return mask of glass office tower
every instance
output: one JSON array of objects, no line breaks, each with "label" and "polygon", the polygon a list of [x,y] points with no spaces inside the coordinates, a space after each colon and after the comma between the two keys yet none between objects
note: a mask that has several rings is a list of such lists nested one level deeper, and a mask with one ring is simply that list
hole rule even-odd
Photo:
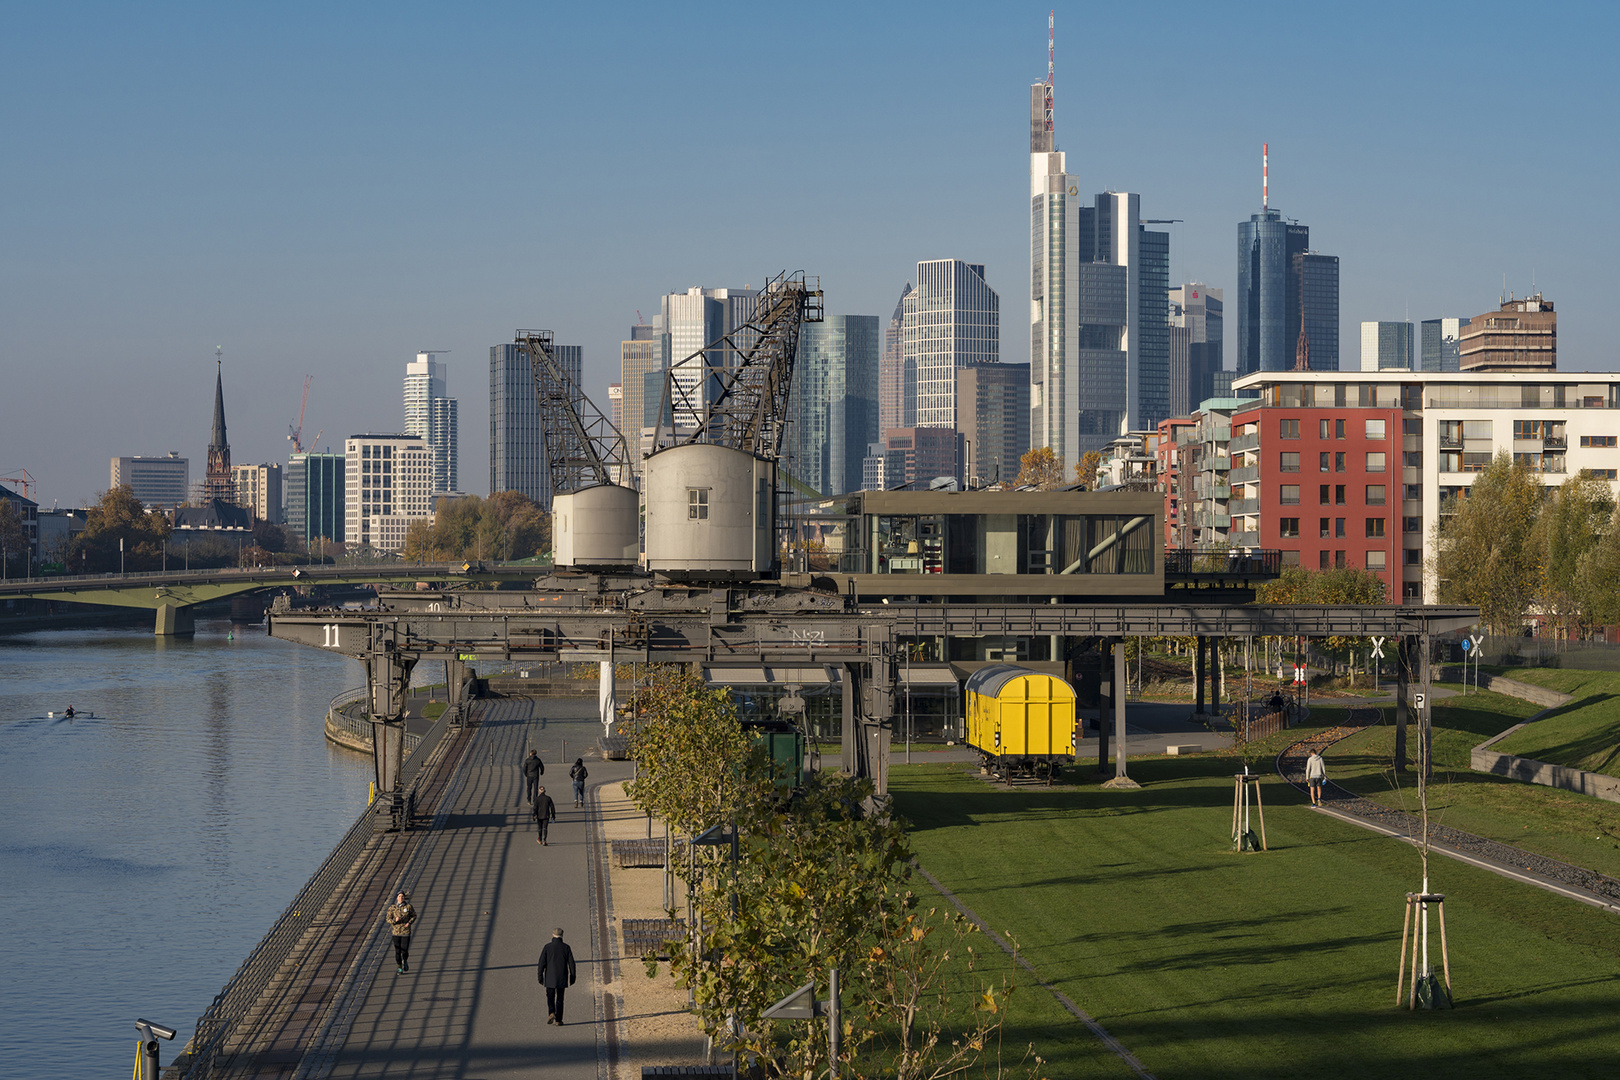
[{"label": "glass office tower", "polygon": [[802,325],[790,399],[791,423],[786,444],[786,470],[799,481],[826,496],[861,490],[863,457],[878,434],[878,372],[880,348],[880,319],[875,315],[826,316],[822,322]]},{"label": "glass office tower", "polygon": [[984,266],[955,259],[940,259],[917,263],[917,287],[903,298],[902,367],[908,378],[915,372],[915,427],[957,428],[956,370],[976,364],[999,362],[999,296],[985,281]]},{"label": "glass office tower", "polygon": [[1293,273],[1295,258],[1309,248],[1309,227],[1283,220],[1279,211],[1267,208],[1239,225],[1237,313],[1238,317],[1237,372],[1246,373],[1262,370],[1277,371],[1293,369],[1300,327],[1300,301],[1297,276]]},{"label": "glass office tower", "polygon": [[[520,492],[545,509],[550,509],[551,487],[530,360],[526,351],[510,343],[490,348],[490,493],[507,490]],[[575,345],[554,345],[558,362],[577,384],[582,381],[582,347]]]}]

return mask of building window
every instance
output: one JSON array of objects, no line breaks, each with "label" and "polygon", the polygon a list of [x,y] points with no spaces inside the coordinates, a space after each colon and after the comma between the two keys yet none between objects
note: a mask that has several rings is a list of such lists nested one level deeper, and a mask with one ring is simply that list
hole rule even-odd
[{"label": "building window", "polygon": [[1338,550],[1334,552],[1334,566],[1341,569],[1347,567],[1346,552],[1342,550]]},{"label": "building window", "polygon": [[1330,552],[1324,549],[1319,552],[1319,569],[1328,569],[1330,565]]},{"label": "building window", "polygon": [[1284,566],[1300,566],[1300,553],[1298,549],[1284,549],[1281,554],[1282,556],[1281,561]]},{"label": "building window", "polygon": [[1300,485],[1280,485],[1280,503],[1284,505],[1297,505],[1300,501]]},{"label": "building window", "polygon": [[1338,440],[1342,440],[1346,438],[1346,425],[1343,419],[1334,420],[1334,438]]},{"label": "building window", "polygon": [[1319,471],[1325,473],[1331,471],[1330,464],[1330,453],[1325,451],[1319,453]]},{"label": "building window", "polygon": [[1365,534],[1366,538],[1384,538],[1386,534],[1385,531],[1386,524],[1384,518],[1367,518],[1365,522]]},{"label": "building window", "polygon": [[1444,449],[1461,449],[1463,440],[1463,426],[1462,421],[1444,420],[1439,422],[1439,429],[1438,434],[1440,447]]},{"label": "building window", "polygon": [[1439,473],[1457,473],[1462,471],[1462,453],[1458,451],[1452,451],[1442,450],[1438,456]]},{"label": "building window", "polygon": [[1280,422],[1280,438],[1285,439],[1300,439],[1299,423],[1299,419],[1282,419]]},{"label": "building window", "polygon": [[1417,600],[1421,598],[1421,582],[1403,582],[1403,599],[1412,600]]},{"label": "building window", "polygon": [[1334,519],[1334,536],[1337,538],[1346,538],[1346,519],[1341,517]]},{"label": "building window", "polygon": [[1613,448],[1617,446],[1617,441],[1620,437],[1611,435],[1607,436],[1580,436],[1580,446],[1584,448]]},{"label": "building window", "polygon": [[1403,434],[1409,436],[1422,436],[1422,418],[1405,418],[1403,421]]},{"label": "building window", "polygon": [[709,491],[705,488],[688,488],[689,510],[689,520],[706,520],[708,516],[708,499]]},{"label": "building window", "polygon": [[1330,538],[1330,518],[1319,518],[1319,538]]},{"label": "building window", "polygon": [[1300,456],[1299,452],[1282,452],[1280,455],[1280,462],[1279,469],[1283,472],[1299,472],[1301,467]]},{"label": "building window", "polygon": [[1587,470],[1596,479],[1612,481],[1616,480],[1620,470],[1613,468],[1606,469],[1591,469]]},{"label": "building window", "polygon": [[1386,439],[1386,421],[1382,419],[1367,419],[1365,423],[1365,437],[1369,440],[1380,441]]},{"label": "building window", "polygon": [[1319,485],[1319,505],[1330,505],[1329,489],[1329,485]]},{"label": "building window", "polygon": [[1331,422],[1327,419],[1321,419],[1319,422],[1319,437],[1324,440],[1331,438]]},{"label": "building window", "polygon": [[1409,548],[1405,550],[1405,565],[1410,566],[1422,566],[1422,552],[1421,548]]},{"label": "building window", "polygon": [[1416,502],[1421,501],[1422,497],[1422,486],[1417,484],[1406,485],[1405,496],[1405,500]]},{"label": "building window", "polygon": [[1405,451],[1403,457],[1403,463],[1405,467],[1421,469],[1423,464],[1423,456],[1422,451]]},{"label": "building window", "polygon": [[1386,552],[1382,550],[1369,550],[1366,554],[1366,568],[1369,570],[1384,570],[1386,567]]},{"label": "building window", "polygon": [[1335,505],[1347,505],[1346,485],[1336,485],[1334,489],[1335,501]]},{"label": "building window", "polygon": [[1421,532],[1422,528],[1421,518],[1413,516],[1408,516],[1403,518],[1403,532],[1410,534],[1416,534]]},{"label": "building window", "polygon": [[1279,535],[1283,538],[1298,538],[1300,534],[1300,518],[1281,518]]},{"label": "building window", "polygon": [[1380,506],[1385,505],[1386,499],[1386,489],[1384,485],[1368,485],[1366,488],[1366,505],[1373,506]]},{"label": "building window", "polygon": [[1370,452],[1366,454],[1366,471],[1370,473],[1382,473],[1386,471],[1386,455],[1382,452]]},{"label": "building window", "polygon": [[1344,452],[1336,452],[1334,455],[1334,472],[1346,472],[1346,456]]}]

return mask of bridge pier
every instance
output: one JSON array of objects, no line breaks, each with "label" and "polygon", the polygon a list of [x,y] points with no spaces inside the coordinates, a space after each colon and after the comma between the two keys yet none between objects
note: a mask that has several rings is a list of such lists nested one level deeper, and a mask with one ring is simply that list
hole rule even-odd
[{"label": "bridge pier", "polygon": [[367,674],[372,730],[372,746],[377,797],[387,813],[379,812],[375,821],[378,829],[408,828],[404,802],[403,768],[404,760],[404,712],[410,677],[418,657],[400,652],[391,628],[375,625],[370,628],[370,654],[364,658]]},{"label": "bridge pier", "polygon": [[193,605],[183,604],[161,604],[156,611],[155,636],[177,636],[190,635],[195,632]]}]

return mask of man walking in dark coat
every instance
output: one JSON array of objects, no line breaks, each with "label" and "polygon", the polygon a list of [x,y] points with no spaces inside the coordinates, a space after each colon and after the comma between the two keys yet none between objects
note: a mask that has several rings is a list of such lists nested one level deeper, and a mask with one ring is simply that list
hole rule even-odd
[{"label": "man walking in dark coat", "polygon": [[539,983],[545,987],[548,1015],[547,1023],[561,1026],[563,1022],[564,997],[566,988],[574,983],[576,978],[575,962],[571,949],[563,940],[563,929],[555,928],[551,939],[544,947],[539,955],[537,976]]},{"label": "man walking in dark coat", "polygon": [[536,749],[531,749],[529,755],[522,763],[522,769],[525,779],[525,801],[532,802],[539,782],[539,778],[544,772],[544,765]]},{"label": "man walking in dark coat", "polygon": [[555,819],[556,815],[554,802],[546,793],[546,789],[542,786],[537,788],[532,804],[532,814],[538,826],[538,833],[537,842],[542,845],[546,845],[549,823]]}]

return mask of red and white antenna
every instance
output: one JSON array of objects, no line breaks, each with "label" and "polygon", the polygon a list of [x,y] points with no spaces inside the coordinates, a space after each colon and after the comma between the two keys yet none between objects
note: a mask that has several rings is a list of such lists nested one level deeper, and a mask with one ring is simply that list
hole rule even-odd
[{"label": "red and white antenna", "polygon": [[1055,8],[1049,12],[1048,75],[1045,83],[1044,106],[1044,119],[1045,131],[1050,134],[1053,130],[1053,92],[1054,72]]},{"label": "red and white antenna", "polygon": [[1263,143],[1263,151],[1262,155],[1263,165],[1262,198],[1263,211],[1269,207],[1269,143]]}]

